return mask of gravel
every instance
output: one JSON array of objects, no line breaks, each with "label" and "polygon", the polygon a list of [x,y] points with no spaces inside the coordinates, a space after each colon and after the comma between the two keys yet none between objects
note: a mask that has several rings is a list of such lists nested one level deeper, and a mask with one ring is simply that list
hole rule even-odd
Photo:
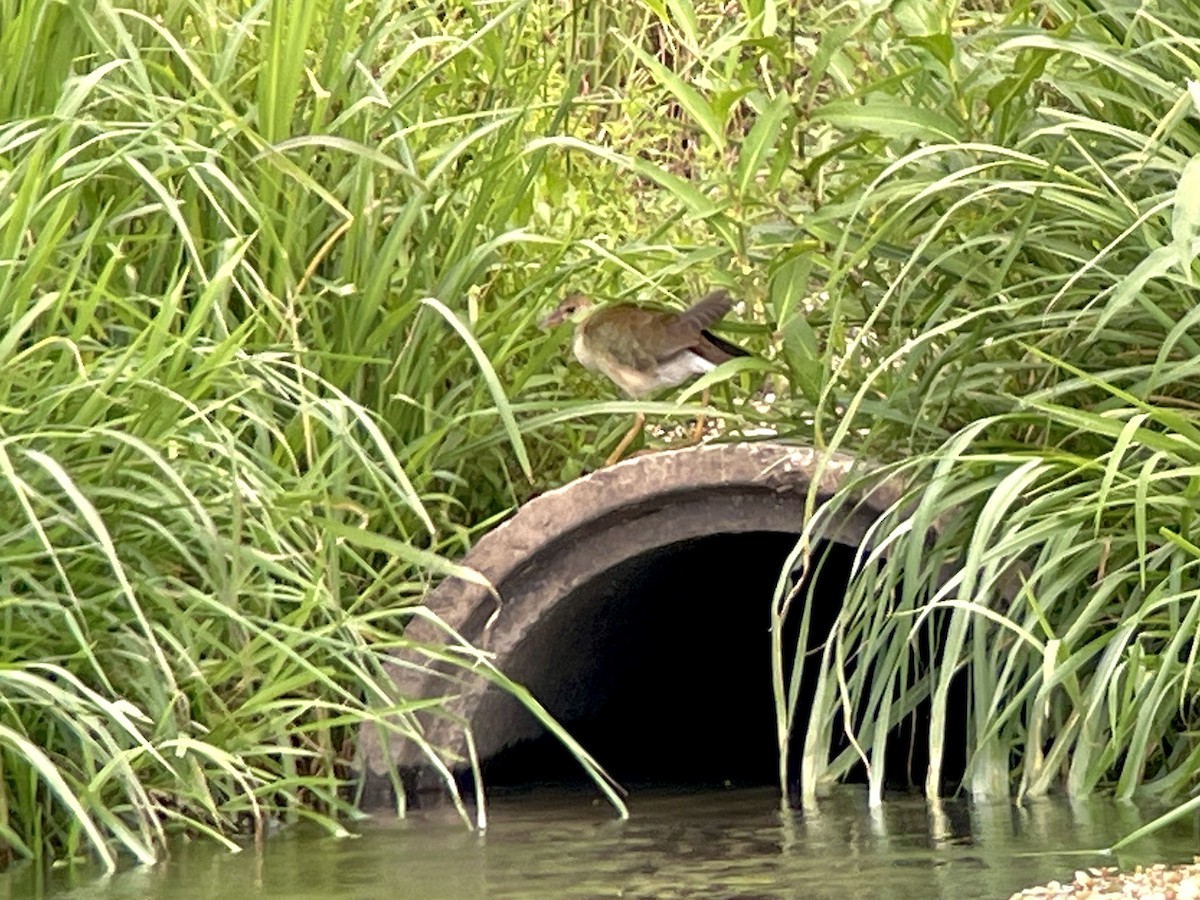
[{"label": "gravel", "polygon": [[1105,900],[1112,898],[1142,898],[1146,900],[1200,900],[1200,857],[1196,857],[1194,864],[1138,866],[1131,871],[1122,872],[1114,867],[1092,868],[1076,871],[1074,881],[1067,883],[1054,881],[1013,894],[1010,899],[1035,898],[1046,900]]}]

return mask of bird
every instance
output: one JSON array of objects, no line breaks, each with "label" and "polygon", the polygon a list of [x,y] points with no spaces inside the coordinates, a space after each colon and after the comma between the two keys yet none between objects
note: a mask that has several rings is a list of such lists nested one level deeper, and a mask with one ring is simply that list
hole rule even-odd
[{"label": "bird", "polygon": [[[676,386],[730,359],[752,355],[747,350],[716,336],[706,330],[725,316],[733,305],[727,290],[719,289],[708,293],[682,312],[649,309],[630,303],[599,305],[582,293],[570,293],[540,323],[541,329],[550,330],[567,320],[574,322],[573,354],[584,367],[602,373],[632,400],[662,389]],[[645,418],[639,411],[632,426],[605,462],[606,467],[616,461],[643,427]],[[699,439],[704,424],[702,418],[697,424],[695,439]]]}]

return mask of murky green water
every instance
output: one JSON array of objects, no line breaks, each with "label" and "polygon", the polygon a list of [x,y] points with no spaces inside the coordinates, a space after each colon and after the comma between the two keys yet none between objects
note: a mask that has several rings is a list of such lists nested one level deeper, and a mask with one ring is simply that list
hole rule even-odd
[{"label": "murky green water", "polygon": [[229,854],[208,843],[179,844],[167,863],[151,868],[132,868],[100,881],[93,871],[53,871],[40,886],[26,870],[0,876],[0,898],[50,897],[56,900],[200,900],[257,898],[429,900],[591,898],[904,898],[1007,898],[1013,891],[1093,865],[1189,861],[1200,846],[1194,821],[1184,822],[1139,844],[1116,859],[1075,852],[1106,846],[1149,819],[1149,812],[1103,800],[1075,806],[1050,801],[1019,809],[1007,805],[977,806],[956,800],[933,812],[920,798],[889,798],[883,809],[872,815],[861,791],[847,787],[823,803],[818,815],[781,814],[772,790],[634,794],[631,821],[616,821],[607,807],[582,793],[544,791],[492,799],[490,828],[484,836],[467,830],[446,810],[418,811],[405,821],[384,818],[364,824],[356,838],[338,839],[305,830],[270,838],[261,860],[251,852]]}]

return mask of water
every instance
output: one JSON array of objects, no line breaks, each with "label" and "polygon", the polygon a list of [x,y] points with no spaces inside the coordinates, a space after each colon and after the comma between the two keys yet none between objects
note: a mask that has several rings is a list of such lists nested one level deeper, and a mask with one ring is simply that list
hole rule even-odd
[{"label": "water", "polygon": [[1088,852],[1110,844],[1151,818],[1151,811],[1100,800],[1075,805],[1049,800],[1022,808],[951,801],[934,811],[917,797],[890,797],[876,814],[868,811],[863,791],[846,786],[824,801],[818,814],[780,813],[775,793],[767,789],[633,794],[630,821],[615,820],[609,808],[586,792],[541,790],[495,797],[489,806],[490,826],[485,835],[469,831],[446,808],[415,812],[404,822],[382,816],[361,825],[355,838],[341,839],[301,828],[270,838],[261,859],[251,851],[232,855],[206,842],[181,842],[173,847],[170,861],[152,868],[131,867],[104,881],[87,867],[52,871],[39,886],[27,866],[0,877],[0,900],[43,896],[55,900],[244,900],[248,898],[290,898],[294,900],[432,900],[602,898],[786,898],[814,900],[853,898],[1006,898],[1019,889],[1055,878],[1069,880],[1076,868],[1099,865],[1190,861],[1199,846],[1195,822],[1188,820],[1160,832],[1113,859]]}]

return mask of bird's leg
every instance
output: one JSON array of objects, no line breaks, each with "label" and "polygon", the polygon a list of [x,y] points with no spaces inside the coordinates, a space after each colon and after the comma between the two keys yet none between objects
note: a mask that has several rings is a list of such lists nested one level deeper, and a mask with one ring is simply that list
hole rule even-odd
[{"label": "bird's leg", "polygon": [[[705,428],[707,423],[705,415],[702,411],[697,416],[689,442],[691,444],[695,444],[700,442],[704,435]],[[701,406],[708,407],[710,400],[709,389],[705,388],[702,392],[701,399]]]},{"label": "bird's leg", "polygon": [[613,464],[620,459],[622,454],[640,431],[644,425],[645,417],[643,413],[639,412],[635,415],[635,420],[633,425],[610,455],[605,461],[604,465],[608,466]]}]

